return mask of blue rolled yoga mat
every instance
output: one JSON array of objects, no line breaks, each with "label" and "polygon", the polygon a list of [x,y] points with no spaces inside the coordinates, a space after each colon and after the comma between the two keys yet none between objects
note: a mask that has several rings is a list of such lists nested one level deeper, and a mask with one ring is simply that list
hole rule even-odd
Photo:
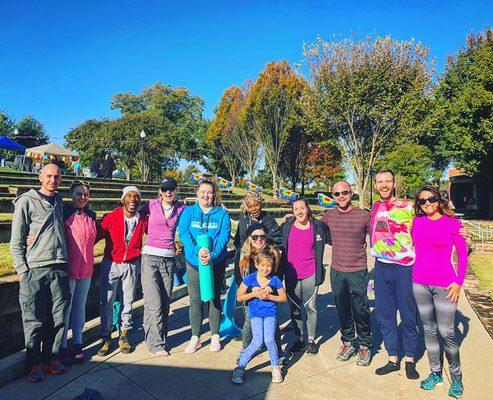
[{"label": "blue rolled yoga mat", "polygon": [[[214,289],[213,266],[211,262],[207,263],[209,264],[203,265],[199,260],[198,264],[199,276],[199,281],[201,300],[205,302],[214,299]],[[201,248],[205,248],[211,251],[211,241],[209,236],[205,234],[197,236],[197,246]]]}]

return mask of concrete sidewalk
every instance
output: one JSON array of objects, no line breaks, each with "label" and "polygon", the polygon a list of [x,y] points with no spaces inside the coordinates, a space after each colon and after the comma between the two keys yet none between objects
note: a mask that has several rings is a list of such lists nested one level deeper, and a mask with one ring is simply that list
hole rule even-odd
[{"label": "concrete sidewalk", "polygon": [[[133,341],[138,344],[135,351],[127,356],[116,351],[103,359],[94,355],[100,343],[94,343],[86,349],[91,358],[82,364],[73,366],[63,376],[48,376],[44,383],[30,384],[25,377],[17,380],[0,389],[0,400],[71,399],[80,394],[88,387],[98,390],[106,400],[117,399],[140,400],[163,399],[229,399],[297,399],[342,399],[346,400],[367,399],[448,399],[449,375],[445,369],[445,385],[430,392],[419,390],[419,381],[411,381],[406,379],[404,370],[382,377],[374,375],[375,369],[386,362],[385,353],[382,349],[381,336],[373,323],[376,353],[370,368],[356,366],[354,357],[349,363],[342,363],[334,359],[340,345],[337,314],[327,281],[321,288],[318,302],[319,316],[318,326],[320,350],[319,355],[294,357],[284,369],[285,381],[279,385],[271,383],[268,355],[264,353],[252,360],[245,375],[245,383],[239,387],[229,381],[242,343],[238,341],[223,341],[223,350],[219,353],[212,353],[208,350],[209,334],[203,335],[204,347],[193,355],[185,354],[184,350],[190,334],[188,316],[188,296],[172,304],[172,310],[169,341],[173,347],[171,357],[164,359],[156,357],[146,351],[140,319],[136,321],[138,327],[133,334]],[[457,321],[459,334],[465,391],[464,399],[493,399],[493,369],[491,358],[493,351],[493,342],[464,296],[461,296]],[[288,306],[280,305],[283,324],[283,344],[293,342],[292,333],[287,327]],[[429,373],[428,363],[421,337],[418,370],[423,378]]]}]

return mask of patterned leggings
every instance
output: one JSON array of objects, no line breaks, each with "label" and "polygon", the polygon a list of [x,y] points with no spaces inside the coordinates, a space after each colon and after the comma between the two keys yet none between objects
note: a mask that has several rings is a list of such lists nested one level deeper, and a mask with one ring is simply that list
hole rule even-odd
[{"label": "patterned leggings", "polygon": [[449,365],[451,378],[461,379],[462,375],[459,354],[459,347],[455,333],[455,316],[457,305],[446,298],[447,292],[444,287],[422,285],[413,282],[413,291],[421,319],[423,323],[425,343],[428,355],[431,371],[437,373],[441,374],[442,370],[441,352],[439,338],[439,334],[442,338],[445,352]]}]

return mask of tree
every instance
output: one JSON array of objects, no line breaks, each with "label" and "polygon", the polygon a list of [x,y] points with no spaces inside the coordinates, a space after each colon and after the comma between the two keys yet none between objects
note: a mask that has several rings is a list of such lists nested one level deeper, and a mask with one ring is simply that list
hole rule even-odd
[{"label": "tree", "polygon": [[375,170],[384,169],[391,169],[396,175],[400,184],[400,193],[397,195],[411,197],[415,195],[420,187],[430,182],[433,176],[433,164],[431,156],[431,151],[424,146],[412,143],[408,143],[397,146],[393,151],[387,153],[375,162]]},{"label": "tree", "polygon": [[369,36],[363,40],[345,39],[339,42],[325,42],[320,40],[315,44],[305,47],[304,54],[309,66],[312,82],[312,90],[308,92],[306,104],[308,114],[321,131],[325,131],[327,136],[337,139],[344,159],[353,177],[360,196],[360,206],[364,207],[366,190],[370,182],[370,172],[377,158],[419,129],[421,114],[416,111],[423,109],[422,104],[429,94],[431,87],[432,70],[428,66],[428,50],[412,40],[399,42],[389,36],[375,39]]},{"label": "tree", "polygon": [[0,135],[12,136],[13,132],[15,128],[15,121],[5,112],[1,110],[0,111]]},{"label": "tree", "polygon": [[438,98],[438,112],[441,118],[439,126],[442,130],[445,143],[446,154],[452,156],[456,166],[471,175],[477,175],[487,183],[489,194],[489,205],[488,216],[493,218],[493,68],[493,29],[486,29],[483,33],[469,35],[467,45],[456,56],[448,59],[445,73],[439,83]]},{"label": "tree", "polygon": [[311,145],[306,159],[307,159],[306,173],[317,183],[323,183],[329,191],[336,180],[344,179],[343,169],[340,164],[341,160],[341,156],[338,148],[327,142],[318,142]]},{"label": "tree", "polygon": [[271,172],[273,197],[277,197],[280,162],[282,158],[284,148],[288,140],[290,133],[299,128],[300,123],[299,112],[301,100],[306,83],[303,78],[295,73],[287,61],[282,61],[278,63],[272,62],[268,63],[254,84],[247,98],[245,108],[245,118],[255,137],[262,147],[262,153],[267,167]]},{"label": "tree", "polygon": [[21,120],[16,124],[17,134],[13,134],[13,139],[18,143],[23,145],[28,148],[42,145],[47,144],[49,139],[45,132],[44,126],[32,116],[28,115]]}]

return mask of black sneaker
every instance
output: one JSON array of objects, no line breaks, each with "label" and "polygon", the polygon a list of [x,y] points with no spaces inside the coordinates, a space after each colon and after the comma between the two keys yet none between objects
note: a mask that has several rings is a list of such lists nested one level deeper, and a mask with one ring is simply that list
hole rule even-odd
[{"label": "black sneaker", "polygon": [[295,343],[290,347],[289,352],[293,354],[295,354],[303,351],[306,350],[307,346],[302,340],[298,339],[296,339]]},{"label": "black sneaker", "polygon": [[420,376],[415,367],[415,362],[406,361],[405,363],[406,377],[411,380],[415,380],[420,378]]},{"label": "black sneaker", "polygon": [[315,355],[318,353],[318,349],[317,344],[313,341],[315,340],[309,340],[307,344],[306,354],[311,355]]},{"label": "black sneaker", "polygon": [[379,368],[374,372],[378,375],[385,375],[389,373],[398,371],[400,369],[400,365],[397,361],[397,363],[391,361],[387,361],[389,362],[384,366]]}]

